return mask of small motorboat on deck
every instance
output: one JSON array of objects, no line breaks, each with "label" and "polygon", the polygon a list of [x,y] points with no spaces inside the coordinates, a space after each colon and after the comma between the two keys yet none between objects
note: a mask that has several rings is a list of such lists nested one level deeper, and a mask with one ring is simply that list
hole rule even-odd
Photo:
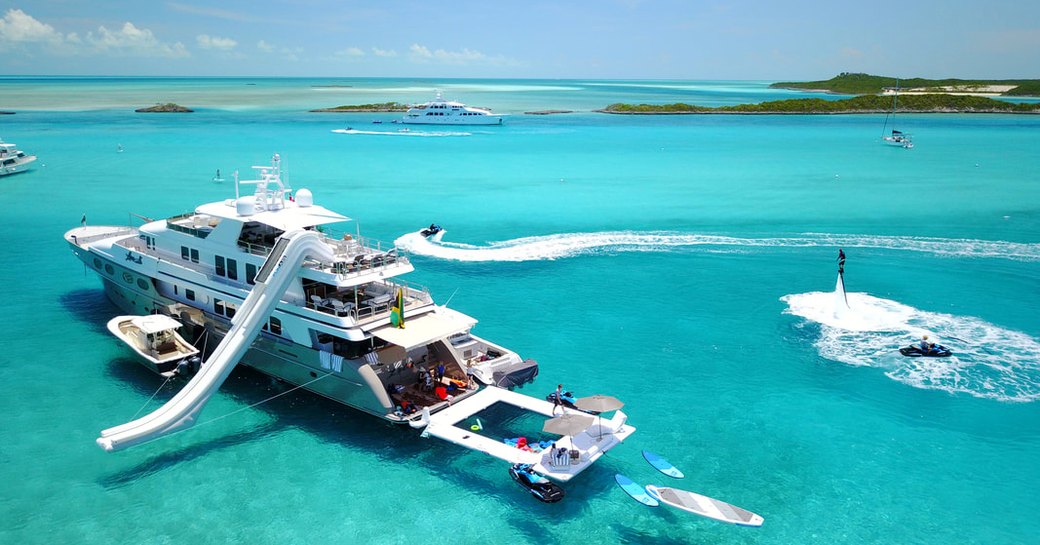
[{"label": "small motorboat on deck", "polygon": [[[198,356],[199,350],[181,337],[176,330],[181,327],[181,323],[167,315],[155,314],[142,316],[125,315],[113,318],[107,323],[108,330],[116,337],[132,348],[144,361],[146,366],[164,376],[169,377],[177,373],[179,368],[183,371],[190,368],[189,360]],[[180,365],[183,361],[187,365]]]}]

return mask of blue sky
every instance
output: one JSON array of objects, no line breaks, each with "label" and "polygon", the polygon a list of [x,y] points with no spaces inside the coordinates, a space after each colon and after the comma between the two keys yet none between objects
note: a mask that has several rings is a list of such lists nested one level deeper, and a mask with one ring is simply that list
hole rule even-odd
[{"label": "blue sky", "polygon": [[260,0],[204,3],[193,0],[154,1],[65,0],[18,2],[0,1],[0,75],[132,75],[541,78],[823,80],[845,70],[903,77],[1040,78],[1040,2],[993,0],[906,1],[898,3],[846,3],[831,1],[744,2],[608,0],[590,1],[403,1],[299,0],[291,3]]}]

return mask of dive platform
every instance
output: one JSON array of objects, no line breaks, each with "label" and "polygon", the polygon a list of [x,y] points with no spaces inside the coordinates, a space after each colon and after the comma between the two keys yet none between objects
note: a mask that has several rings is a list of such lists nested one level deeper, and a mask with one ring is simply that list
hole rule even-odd
[{"label": "dive platform", "polygon": [[[532,469],[555,481],[566,482],[590,466],[608,451],[622,442],[636,430],[626,423],[627,416],[619,409],[611,419],[597,418],[590,427],[574,436],[564,436],[556,440],[557,447],[563,447],[573,452],[563,461],[555,461],[549,448],[540,452],[526,451],[482,435],[478,431],[457,427],[458,423],[478,414],[496,403],[505,403],[517,408],[552,418],[554,407],[553,403],[494,386],[487,386],[480,391],[428,417],[425,433],[469,449],[485,453],[513,464],[521,463],[533,465]],[[586,414],[560,406],[558,410]]]}]

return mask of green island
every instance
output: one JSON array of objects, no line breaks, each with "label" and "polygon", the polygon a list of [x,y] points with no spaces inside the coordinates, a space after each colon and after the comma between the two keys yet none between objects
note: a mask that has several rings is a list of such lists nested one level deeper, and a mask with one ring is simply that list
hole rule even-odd
[{"label": "green island", "polygon": [[410,106],[396,102],[386,102],[386,103],[351,105],[344,105],[331,108],[325,108],[310,110],[310,112],[402,112],[407,111]]},{"label": "green island", "polygon": [[193,112],[193,110],[183,106],[173,103],[158,104],[158,102],[155,106],[136,109],[135,112],[142,113],[188,113]]},{"label": "green island", "polygon": [[897,79],[893,77],[844,72],[829,80],[806,82],[779,82],[771,84],[770,88],[775,88],[857,95],[881,93],[898,85],[901,97],[906,93],[954,93],[983,94],[993,96],[1040,96],[1040,79],[1005,80],[926,79],[922,78]]},{"label": "green island", "polygon": [[[707,107],[681,103],[660,105],[640,104],[612,104],[598,111],[603,113],[644,115],[663,114],[828,114],[883,113],[891,111],[892,97],[877,95],[864,95],[840,100],[828,100],[817,98],[791,99],[733,106]],[[1040,113],[1040,103],[1011,103],[986,97],[942,94],[899,95],[897,111],[909,113],[1022,113],[1033,114]]]}]

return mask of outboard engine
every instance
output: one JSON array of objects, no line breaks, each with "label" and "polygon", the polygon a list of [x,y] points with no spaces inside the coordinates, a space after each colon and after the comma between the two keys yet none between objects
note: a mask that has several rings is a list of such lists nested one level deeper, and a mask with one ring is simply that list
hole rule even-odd
[{"label": "outboard engine", "polygon": [[190,377],[197,373],[201,366],[202,362],[201,358],[196,355],[180,360],[177,364],[175,371],[176,374],[183,377]]}]

